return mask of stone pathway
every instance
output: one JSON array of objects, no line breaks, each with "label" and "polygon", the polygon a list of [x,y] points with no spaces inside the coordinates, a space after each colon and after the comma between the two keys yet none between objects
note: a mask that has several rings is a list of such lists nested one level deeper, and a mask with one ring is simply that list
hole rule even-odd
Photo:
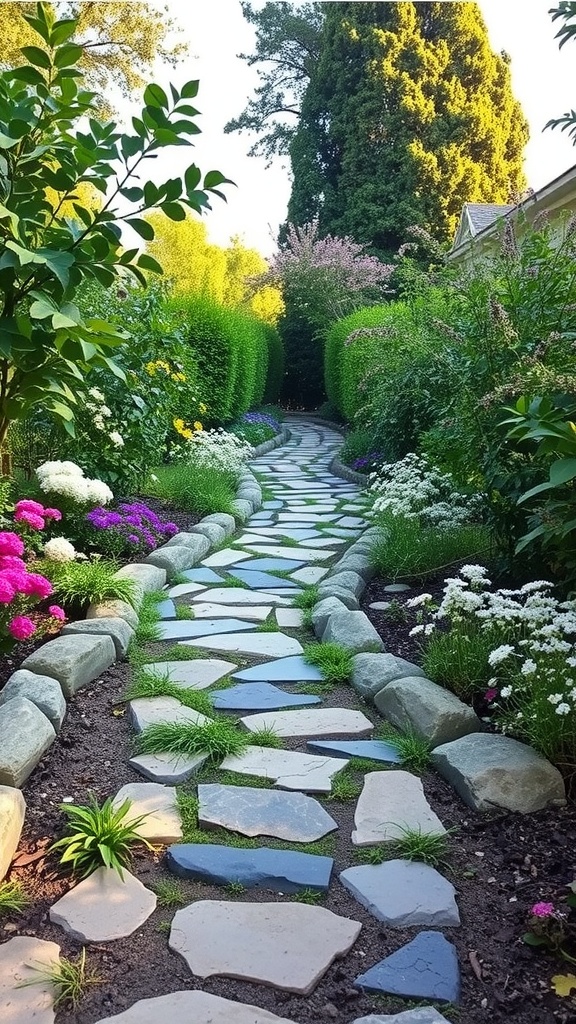
[{"label": "stone pathway", "polygon": [[[184,690],[201,690],[211,698],[215,714],[243,715],[236,727],[255,740],[240,753],[224,758],[213,781],[205,773],[197,787],[199,843],[184,843],[173,787],[187,781],[190,786],[207,759],[203,754],[188,758],[161,753],[131,757],[129,763],[142,781],[125,786],[114,798],[133,797],[135,814],[150,813],[141,831],[152,843],[171,843],[165,863],[176,876],[247,890],[240,899],[198,900],[175,913],[167,945],[183,958],[195,980],[215,977],[240,979],[289,993],[310,994],[337,957],[356,956],[358,989],[428,1002],[458,1002],[460,981],[455,947],[441,932],[424,930],[383,960],[376,947],[355,952],[362,923],[306,902],[252,902],[250,892],[260,887],[272,893],[322,893],[339,887],[389,929],[407,927],[454,929],[460,923],[453,885],[436,870],[397,859],[377,865],[352,866],[334,878],[332,858],[297,847],[333,833],[339,827],[317,798],[330,794],[334,778],[356,757],[371,758],[348,837],[358,847],[387,843],[406,827],[442,834],[445,828],[427,803],[419,779],[394,765],[398,755],[388,744],[372,739],[373,726],[352,689],[350,707],[322,707],[321,672],[303,659],[302,613],[293,604],[305,585],[317,583],[369,523],[363,518],[366,503],[356,486],[332,475],[328,467],[342,440],[334,431],[293,419],[289,444],[251,463],[267,493],[263,506],[245,525],[243,533],[184,574],[187,581],[168,588],[162,607],[162,639],[200,651],[191,661],[159,660],[148,668]],[[50,909],[51,920],[82,941],[107,942],[133,933],[155,909],[156,897],[128,872],[123,879],[103,868],[71,890]],[[146,1024],[160,1020],[254,1024],[287,1020],[257,1007],[199,992],[178,992],[139,1002],[134,991],[132,1008],[98,1024]],[[158,723],[206,723],[212,720],[169,696],[133,699],[128,712],[136,732]],[[397,1018],[405,1024],[445,1020],[435,1009],[407,1009]],[[280,749],[260,744],[262,728],[282,736]],[[257,849],[237,845],[238,837],[259,837]],[[194,618],[177,618],[181,604],[193,609]],[[283,840],[295,849],[267,845],[271,838]],[[375,1016],[365,1019],[376,1024],[397,1017]],[[0,965],[0,1012],[5,975]],[[243,781],[225,777],[228,771],[247,778]]]}]

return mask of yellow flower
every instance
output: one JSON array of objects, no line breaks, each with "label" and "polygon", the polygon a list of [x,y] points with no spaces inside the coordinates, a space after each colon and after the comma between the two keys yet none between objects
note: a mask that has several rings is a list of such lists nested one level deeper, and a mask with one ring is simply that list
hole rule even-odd
[{"label": "yellow flower", "polygon": [[171,374],[171,379],[176,382],[186,382],[186,377],[184,373],[179,372],[177,373]]},{"label": "yellow flower", "polygon": [[145,365],[145,369],[147,373],[151,376],[155,375],[156,369],[156,364],[151,361],[146,364]]},{"label": "yellow flower", "polygon": [[203,430],[203,426],[201,422],[197,421],[195,421],[193,425],[194,426],[194,430],[199,432]]},{"label": "yellow flower", "polygon": [[203,402],[199,402],[199,410],[200,414],[204,415],[207,411],[207,407]]}]

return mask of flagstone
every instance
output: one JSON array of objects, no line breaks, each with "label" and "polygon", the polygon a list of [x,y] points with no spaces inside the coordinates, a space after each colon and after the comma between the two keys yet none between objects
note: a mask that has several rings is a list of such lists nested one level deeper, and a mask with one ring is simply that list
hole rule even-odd
[{"label": "flagstone", "polygon": [[304,523],[333,523],[338,517],[337,513],[327,514],[323,514],[315,512],[305,512],[299,510],[297,511],[285,512],[279,513],[278,518],[279,523],[285,522],[290,523],[297,517],[299,522]]},{"label": "flagstone", "polygon": [[401,837],[405,829],[415,830],[425,834],[444,835],[446,830],[426,799],[420,779],[406,771],[387,770],[368,773],[365,777],[363,789],[357,803],[354,820],[356,828],[352,835],[352,843],[357,846],[371,846],[393,841]]},{"label": "flagstone", "polygon": [[221,827],[248,837],[267,836],[293,842],[311,843],[337,829],[338,825],[317,800],[300,792],[285,792],[272,789],[214,784],[198,784],[198,824],[204,828]]},{"label": "flagstone", "polygon": [[262,507],[264,509],[278,509],[283,507],[283,502],[279,500],[268,500],[263,502]]},{"label": "flagstone", "polygon": [[[243,564],[240,568],[249,571],[255,570],[266,571],[282,570],[287,571],[299,569],[305,565],[305,562],[301,560],[296,560],[288,556],[284,558],[253,558]],[[232,567],[230,571],[233,575],[235,567]]]},{"label": "flagstone", "polygon": [[[312,548],[308,545],[306,546],[299,546],[291,550],[297,553],[299,559],[305,562],[314,561],[323,561],[335,556],[336,552],[333,550],[320,550]],[[253,552],[263,557],[273,557],[278,558],[287,552],[288,548],[280,546],[270,546],[250,543],[252,544],[245,545]]]},{"label": "flagstone", "polygon": [[257,656],[276,657],[283,655],[287,656],[304,652],[302,646],[296,639],[277,632],[269,633],[261,632],[252,634],[240,633],[219,634],[207,636],[202,638],[180,641],[186,646],[205,648],[216,650],[236,652],[242,654],[252,654]]},{"label": "flagstone", "polygon": [[453,885],[434,868],[429,865],[403,859],[395,859],[376,865],[362,865],[344,870],[339,877],[342,884],[354,897],[363,906],[377,919],[394,928],[422,927],[437,928],[454,927],[461,924]]},{"label": "flagstone", "polygon": [[136,732],[140,732],[152,725],[170,723],[186,723],[196,725],[202,725],[211,720],[202,714],[182,704],[173,697],[165,696],[144,698],[137,698],[129,702],[129,709],[132,724]]},{"label": "flagstone", "polygon": [[143,783],[136,782],[123,785],[112,802],[117,809],[125,800],[130,800],[130,806],[125,817],[125,822],[131,822],[135,819],[145,815],[144,819],[136,828],[137,834],[143,838],[156,843],[167,844],[178,842],[182,837],[182,825],[174,789],[159,783],[149,782]]},{"label": "flagstone", "polygon": [[214,552],[201,562],[202,566],[207,567],[225,567],[243,560],[250,557],[247,553],[244,553],[232,548],[228,548]]},{"label": "flagstone", "polygon": [[288,589],[293,588],[294,584],[289,580],[276,576],[272,574],[253,570],[239,568],[234,570],[233,575],[252,589],[274,588],[277,589]]},{"label": "flagstone", "polygon": [[308,749],[316,753],[328,755],[334,757],[352,758],[357,757],[387,763],[400,763],[401,758],[397,749],[392,744],[377,740],[362,740],[324,741],[309,740],[307,744]]},{"label": "flagstone", "polygon": [[191,757],[185,757],[168,753],[138,755],[129,759],[129,765],[136,770],[139,774],[153,782],[164,784],[168,786],[176,786],[186,781],[195,775],[208,759],[208,754],[198,754]]},{"label": "flagstone", "polygon": [[[193,599],[194,603],[191,607],[195,608],[196,599],[200,603],[204,602],[208,599],[213,604],[239,606],[260,606],[264,603],[261,593],[256,592],[240,587],[224,587],[220,588],[215,588],[198,597]],[[272,605],[282,605],[288,603],[284,597],[280,596],[277,600],[266,602]]]},{"label": "flagstone", "polygon": [[230,615],[238,619],[259,623],[265,621],[271,613],[273,609],[271,603],[268,607],[264,606],[241,605],[237,606],[222,605],[215,603],[200,603],[194,605],[194,619],[213,618],[224,617]]},{"label": "flagstone", "polygon": [[[230,1000],[197,990],[193,991],[186,990],[173,992],[166,995],[138,1001],[129,1009],[117,1015],[100,1020],[97,1024],[156,1024],[160,1021],[165,1021],[169,1024],[293,1024],[295,1023],[255,1006]],[[45,1024],[42,1020],[37,1024]]]},{"label": "flagstone", "polygon": [[168,592],[168,596],[171,598],[175,598],[201,592],[206,593],[206,586],[198,583],[191,582],[187,583],[179,584],[171,588]]},{"label": "flagstone", "polygon": [[197,637],[207,637],[214,633],[219,634],[253,629],[257,626],[233,618],[225,619],[208,619],[200,622],[192,619],[177,620],[173,622],[159,623],[160,640],[178,640],[191,639]]},{"label": "flagstone", "polygon": [[347,708],[314,708],[298,710],[266,712],[241,718],[241,722],[248,731],[253,732],[268,728],[281,737],[354,735],[361,736],[372,735],[374,724],[360,711]]},{"label": "flagstone", "polygon": [[222,762],[221,769],[241,774],[274,780],[276,785],[282,789],[321,793],[331,793],[332,777],[343,769],[348,762],[341,759],[273,748],[249,745],[240,755],[231,755]]},{"label": "flagstone", "polygon": [[212,685],[224,676],[235,670],[237,666],[230,662],[218,659],[206,659],[194,658],[187,661],[163,661],[153,662],[143,666],[142,671],[146,674],[168,676],[171,682],[185,689],[204,689]]},{"label": "flagstone", "polygon": [[343,956],[351,949],[361,930],[360,922],[338,916],[322,907],[293,902],[253,903],[199,900],[175,913],[169,939],[169,947],[183,956],[194,976],[201,978],[224,976],[266,985],[282,990],[305,995],[311,993],[335,959]]},{"label": "flagstone", "polygon": [[285,657],[262,665],[255,665],[234,673],[232,678],[244,681],[266,681],[283,682],[322,681],[324,677],[320,669],[315,666],[308,664],[301,655]]},{"label": "flagstone", "polygon": [[330,569],[323,567],[307,567],[297,570],[296,572],[292,573],[290,578],[306,585],[312,585],[317,583],[326,576]]},{"label": "flagstone", "polygon": [[158,616],[160,620],[172,620],[176,618],[176,607],[174,603],[171,599],[167,599],[156,604],[155,611]]},{"label": "flagstone", "polygon": [[218,710],[268,710],[317,704],[321,702],[321,698],[314,695],[288,693],[266,682],[255,682],[253,683],[239,683],[235,686],[221,691],[215,691],[211,696],[214,708]]},{"label": "flagstone", "polygon": [[343,516],[342,518],[338,519],[337,524],[339,528],[346,527],[366,527],[369,525],[368,521],[360,517],[356,516]]},{"label": "flagstone", "polygon": [[156,907],[156,895],[145,887],[138,879],[124,868],[122,879],[116,869],[101,867],[69,891],[50,908],[49,915],[51,923],[61,926],[68,935],[82,943],[99,943],[127,937],[142,926]]},{"label": "flagstone", "polygon": [[394,953],[382,960],[356,979],[355,986],[365,991],[380,994],[384,993],[415,999],[428,999],[457,1004],[460,999],[460,978],[456,948],[438,931],[424,931]]},{"label": "flagstone", "polygon": [[333,863],[333,858],[313,855],[294,850],[282,850],[263,847],[256,849],[248,849],[206,844],[178,844],[170,847],[167,852],[167,868],[180,877],[218,885],[233,883],[240,884],[247,888],[264,888],[283,893],[293,893],[305,890],[324,893],[328,890]]},{"label": "flagstone", "polygon": [[321,549],[334,546],[339,547],[345,543],[342,538],[334,537],[327,537],[321,536],[319,539],[307,541],[307,547],[314,549]]},{"label": "flagstone", "polygon": [[304,614],[302,610],[297,608],[280,608],[276,610],[276,620],[280,628],[299,628],[303,623]]},{"label": "flagstone", "polygon": [[221,582],[222,577],[211,569],[203,566],[184,571],[181,575],[192,582],[209,584]]},{"label": "flagstone", "polygon": [[0,945],[0,1020],[6,1024],[53,1024],[55,1016],[54,1001],[58,994],[58,989],[48,980],[42,977],[39,971],[57,969],[60,963],[60,947],[57,943],[40,939],[35,937],[22,935],[10,939]]}]

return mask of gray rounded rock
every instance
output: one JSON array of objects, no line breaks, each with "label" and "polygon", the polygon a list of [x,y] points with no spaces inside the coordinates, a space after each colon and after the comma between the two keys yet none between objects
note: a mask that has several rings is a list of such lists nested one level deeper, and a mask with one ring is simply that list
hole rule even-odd
[{"label": "gray rounded rock", "polygon": [[350,591],[357,599],[361,597],[366,585],[365,579],[356,572],[349,570],[341,571],[342,566],[338,566],[338,571],[329,577],[325,582],[326,587],[334,586],[336,588]]},{"label": "gray rounded rock", "polygon": [[75,635],[79,634],[102,635],[110,636],[116,649],[116,657],[120,659],[126,656],[130,642],[134,635],[134,629],[124,619],[118,617],[104,617],[80,620],[68,623],[62,629],[62,635]]},{"label": "gray rounded rock", "polygon": [[384,645],[379,635],[365,613],[361,611],[338,612],[330,616],[324,633],[322,637],[322,643],[335,643],[349,651],[360,652],[374,650],[383,650]]},{"label": "gray rounded rock", "polygon": [[45,644],[25,659],[22,668],[57,679],[61,685],[64,693],[68,699],[74,695],[78,689],[88,684],[115,662],[116,656],[114,644],[110,636],[90,636],[85,633],[73,636],[60,636]]},{"label": "gray rounded rock", "polygon": [[235,517],[240,520],[240,522],[244,523],[248,520],[255,510],[251,501],[243,499],[236,499],[231,504],[231,508]]},{"label": "gray rounded rock", "polygon": [[[206,552],[206,549],[202,550],[201,554],[196,555],[196,551],[190,545],[166,545],[157,549],[147,556],[147,560],[152,564],[166,570],[167,576],[169,580],[174,576],[186,569],[191,568],[195,563],[201,559]],[[199,542],[205,538],[195,537]]]},{"label": "gray rounded rock", "polygon": [[404,732],[413,732],[426,740],[434,747],[482,730],[482,724],[472,708],[464,703],[453,693],[428,679],[420,677],[406,677],[393,680],[375,695],[374,702],[381,714],[398,729]]},{"label": "gray rounded rock", "polygon": [[11,675],[0,694],[0,706],[17,697],[24,697],[30,701],[49,719],[56,733],[59,732],[66,713],[66,701],[59,682],[51,677],[34,673],[25,669],[20,669]]},{"label": "gray rounded rock", "polygon": [[145,563],[132,563],[121,568],[115,575],[121,578],[132,580],[141,594],[157,591],[161,590],[166,582],[166,573],[161,569]]},{"label": "gray rounded rock", "polygon": [[16,697],[0,706],[0,785],[19,787],[25,782],[40,759],[56,738],[56,733],[49,719],[40,711],[38,707],[25,697]]},{"label": "gray rounded rock", "polygon": [[225,532],[226,536],[232,536],[236,530],[236,526],[234,517],[226,513],[214,513],[203,518],[198,525],[207,524],[215,524],[221,527]]},{"label": "gray rounded rock", "polygon": [[326,628],[327,623],[331,615],[346,610],[346,606],[337,597],[327,597],[320,601],[314,606],[311,617],[312,625],[316,636],[322,636]]},{"label": "gray rounded rock", "polygon": [[349,549],[337,566],[337,571],[353,572],[362,577],[365,582],[369,582],[376,575],[376,571],[372,564],[370,557],[361,551],[355,552]]},{"label": "gray rounded rock", "polygon": [[109,600],[89,605],[86,617],[88,619],[116,617],[123,619],[126,622],[135,630],[138,626],[139,620],[136,611],[129,603],[118,600]]},{"label": "gray rounded rock", "polygon": [[19,789],[9,786],[0,786],[0,881],[4,878],[10,866],[14,854],[17,849],[24,822],[26,805],[23,795]]},{"label": "gray rounded rock", "polygon": [[208,523],[202,522],[191,528],[191,533],[194,534],[203,535],[209,542],[211,546],[217,545],[223,542],[226,538],[227,534],[224,528],[215,523]]},{"label": "gray rounded rock", "polygon": [[328,579],[319,586],[318,593],[319,602],[329,598],[335,598],[349,610],[359,610],[359,601],[350,591],[330,584]]},{"label": "gray rounded rock", "polygon": [[425,676],[424,671],[415,664],[387,653],[360,653],[353,658],[353,669],[351,683],[354,689],[365,699],[369,700],[374,698],[376,694],[393,680],[403,677]]}]

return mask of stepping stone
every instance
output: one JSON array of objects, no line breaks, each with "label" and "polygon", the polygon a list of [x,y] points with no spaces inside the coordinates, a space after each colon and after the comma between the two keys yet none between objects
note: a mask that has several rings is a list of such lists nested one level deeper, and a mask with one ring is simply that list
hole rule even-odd
[{"label": "stepping stone", "polygon": [[0,1019],[6,1024],[53,1024],[55,1015],[54,1004],[58,991],[49,981],[40,981],[39,971],[44,968],[51,969],[60,965],[60,946],[56,943],[28,936],[17,936],[0,945]]},{"label": "stepping stone", "polygon": [[201,900],[177,911],[173,919],[168,946],[184,958],[195,977],[206,978],[215,976],[228,977],[267,985],[280,990],[306,995],[313,990],[335,959],[343,956],[349,951],[359,935],[362,924],[334,914],[324,908],[298,903],[250,903]]},{"label": "stepping stone", "polygon": [[308,792],[331,793],[332,779],[348,762],[337,758],[325,757],[299,752],[250,745],[245,751],[238,755],[231,755],[222,762],[221,769],[243,774],[275,780],[275,784],[282,789]]},{"label": "stepping stone", "polygon": [[411,587],[405,584],[391,584],[384,587],[383,590],[386,593],[403,593],[411,590]]},{"label": "stepping stone", "polygon": [[353,1024],[450,1024],[450,1022],[433,1007],[421,1007],[390,1015],[372,1015],[360,1018],[353,1022]]},{"label": "stepping stone", "polygon": [[384,611],[388,610],[391,606],[391,601],[378,601],[370,603],[369,607],[374,610],[380,611]]},{"label": "stepping stone", "polygon": [[317,561],[322,561],[334,557],[336,554],[335,550],[328,551],[324,549],[320,550],[309,547],[298,546],[298,548],[291,549],[279,546],[268,546],[250,543],[246,546],[253,552],[263,557],[281,558],[283,553],[289,550],[297,551],[298,558],[304,562]]},{"label": "stepping stone", "polygon": [[401,837],[404,829],[419,830],[424,834],[444,835],[446,831],[443,825],[426,800],[421,780],[408,772],[391,770],[368,773],[365,777],[363,789],[358,801],[354,818],[356,829],[352,834],[352,843],[357,846],[370,846],[392,841]]},{"label": "stepping stone", "polygon": [[275,657],[281,654],[289,655],[302,653],[303,649],[298,641],[281,633],[263,633],[249,634],[240,633],[212,636],[198,639],[183,641],[184,645],[196,647],[207,647],[215,650],[230,651],[250,655]]},{"label": "stepping stone", "polygon": [[255,682],[253,683],[240,683],[233,687],[225,690],[215,692],[211,697],[214,708],[218,710],[272,710],[283,708],[317,704],[321,702],[321,697],[310,695],[287,693],[276,687],[266,682]]},{"label": "stepping stone", "polygon": [[369,526],[368,521],[360,517],[354,516],[343,516],[342,518],[338,519],[337,523],[338,527],[353,527],[365,527]]},{"label": "stepping stone", "polygon": [[322,893],[328,890],[333,863],[332,858],[312,855],[292,850],[280,850],[263,847],[256,849],[247,849],[205,844],[182,844],[171,846],[167,852],[167,865],[170,871],[180,877],[218,885],[225,885],[231,882],[240,883],[247,888],[261,887],[284,893],[292,893],[307,889]]},{"label": "stepping stone", "polygon": [[136,698],[129,703],[130,718],[135,731],[139,733],[151,725],[177,722],[198,725],[206,723],[212,719],[182,704],[175,698],[167,696],[162,697]]},{"label": "stepping stone", "polygon": [[212,618],[231,616],[247,621],[262,622],[266,620],[272,611],[272,604],[267,607],[252,605],[238,605],[234,606],[226,605],[220,605],[216,603],[199,603],[193,605],[194,615],[195,619]]},{"label": "stepping stone", "polygon": [[383,741],[375,740],[321,741],[311,741],[307,741],[307,747],[312,751],[319,754],[326,754],[333,757],[351,758],[358,757],[386,763],[400,763],[400,756],[396,748],[390,744]]},{"label": "stepping stone", "polygon": [[275,576],[272,574],[251,570],[236,569],[233,574],[253,590],[265,588],[275,588],[280,590],[286,588],[293,588],[294,584],[290,580]]},{"label": "stepping stone", "polygon": [[170,598],[161,602],[156,605],[156,611],[161,620],[167,620],[176,619],[176,607],[174,603]]},{"label": "stepping stone", "polygon": [[169,598],[175,598],[185,596],[196,593],[206,592],[206,586],[198,583],[191,582],[187,583],[179,584],[171,588],[168,592]]},{"label": "stepping stone", "polygon": [[303,623],[303,612],[301,609],[281,608],[276,609],[276,620],[280,628],[299,628]]},{"label": "stepping stone", "polygon": [[156,907],[156,895],[145,887],[138,879],[124,868],[122,879],[116,870],[101,867],[68,892],[50,908],[49,915],[51,922],[62,927],[67,934],[82,943],[99,943],[127,937],[143,925]]},{"label": "stepping stone", "polygon": [[306,585],[312,585],[319,582],[330,571],[326,568],[316,567],[308,567],[296,571],[291,575],[291,579]]},{"label": "stepping stone", "polygon": [[322,672],[316,667],[307,663],[302,656],[292,656],[279,659],[263,665],[256,665],[233,674],[233,678],[243,681],[264,681],[285,682],[320,681],[324,678]]},{"label": "stepping stone", "polygon": [[156,753],[138,755],[130,759],[128,763],[142,776],[154,782],[172,786],[179,785],[195,775],[209,757],[205,754],[198,754],[188,758],[172,754]]},{"label": "stepping stone", "polygon": [[293,1024],[295,1023],[252,1005],[237,1002],[199,991],[178,991],[162,996],[138,1001],[129,1009],[117,1015],[100,1020],[97,1024],[156,1024],[160,1021],[166,1021],[170,1024]]},{"label": "stepping stone", "polygon": [[274,509],[279,509],[283,507],[284,503],[279,500],[269,500],[262,503],[262,508],[267,510]]},{"label": "stepping stone", "polygon": [[26,803],[20,790],[14,787],[1,785],[0,790],[0,882],[3,880],[9,869],[15,853],[18,847],[25,819]]},{"label": "stepping stone", "polygon": [[264,595],[281,595],[288,599],[284,603],[289,605],[292,604],[292,599],[302,592],[301,588],[296,588],[292,589],[281,589],[283,590],[267,589],[260,592]]},{"label": "stepping stone", "polygon": [[[252,558],[239,567],[246,571],[251,571],[255,570],[262,571],[269,571],[282,570],[289,571],[293,569],[297,570],[305,564],[304,562],[288,558]],[[230,572],[235,575],[235,566],[231,566]]]},{"label": "stepping stone", "polygon": [[194,658],[187,661],[162,661],[149,663],[143,667],[144,672],[151,675],[168,676],[171,682],[183,689],[204,689],[212,685],[238,667],[232,663],[218,659],[204,659]]},{"label": "stepping stone", "polygon": [[317,800],[299,792],[283,792],[268,789],[210,784],[199,784],[198,789],[198,824],[205,827],[221,827],[248,837],[267,836],[294,842],[310,843],[317,840],[338,828],[336,823]]},{"label": "stepping stone", "polygon": [[119,807],[126,799],[130,800],[131,805],[124,820],[128,822],[143,815],[147,815],[137,829],[138,835],[150,841],[166,845],[179,841],[182,837],[182,825],[177,803],[175,790],[167,786],[152,782],[144,783],[135,782],[124,785],[117,794],[113,802],[115,808]]},{"label": "stepping stone", "polygon": [[232,548],[226,548],[215,552],[202,561],[202,566],[207,567],[225,567],[239,562],[250,557],[247,553],[240,552]]},{"label": "stepping stone", "polygon": [[[264,603],[268,603],[275,606],[289,603],[285,597],[281,597],[277,600],[271,601],[267,599],[263,601],[262,593],[260,593],[238,587],[229,587],[227,588],[215,588],[203,594],[197,598],[199,603],[204,602],[209,599],[210,603],[235,606],[260,606]],[[196,603],[196,597],[192,600]]]},{"label": "stepping stone", "polygon": [[453,885],[431,866],[398,858],[376,865],[364,865],[347,869],[340,874],[340,881],[361,905],[367,908],[374,917],[391,927],[402,928],[421,926],[432,928],[455,927],[461,924]]},{"label": "stepping stone", "polygon": [[323,514],[316,512],[305,512],[300,510],[296,512],[294,511],[287,513],[280,513],[278,516],[278,523],[291,523],[297,516],[300,523],[330,523],[335,521],[338,517],[336,513]]},{"label": "stepping stone", "polygon": [[321,537],[318,539],[307,541],[308,547],[314,549],[323,549],[327,548],[340,547],[344,542],[342,539],[334,537]]},{"label": "stepping stone", "polygon": [[360,711],[346,708],[317,708],[308,710],[266,712],[241,718],[241,722],[248,731],[255,732],[261,729],[270,729],[280,737],[351,735],[367,736],[372,734],[375,725]]},{"label": "stepping stone", "polygon": [[240,538],[239,543],[248,543],[257,538],[263,537],[266,542],[269,538],[286,537],[297,542],[318,538],[318,531],[312,526],[304,526],[300,529],[293,527],[283,526],[281,523],[279,526],[254,528],[242,538]]},{"label": "stepping stone", "polygon": [[218,574],[209,568],[201,566],[184,571],[181,575],[192,582],[209,584],[222,582],[222,576]]},{"label": "stepping stone", "polygon": [[193,620],[179,620],[159,625],[161,640],[180,640],[208,636],[214,633],[220,634],[244,630],[255,629],[256,626],[237,619],[204,620],[200,622]]},{"label": "stepping stone", "polygon": [[364,991],[380,994],[384,993],[415,999],[428,999],[457,1004],[460,999],[460,977],[456,948],[439,932],[426,931],[420,933],[415,939],[378,963],[356,979],[354,985]]}]

